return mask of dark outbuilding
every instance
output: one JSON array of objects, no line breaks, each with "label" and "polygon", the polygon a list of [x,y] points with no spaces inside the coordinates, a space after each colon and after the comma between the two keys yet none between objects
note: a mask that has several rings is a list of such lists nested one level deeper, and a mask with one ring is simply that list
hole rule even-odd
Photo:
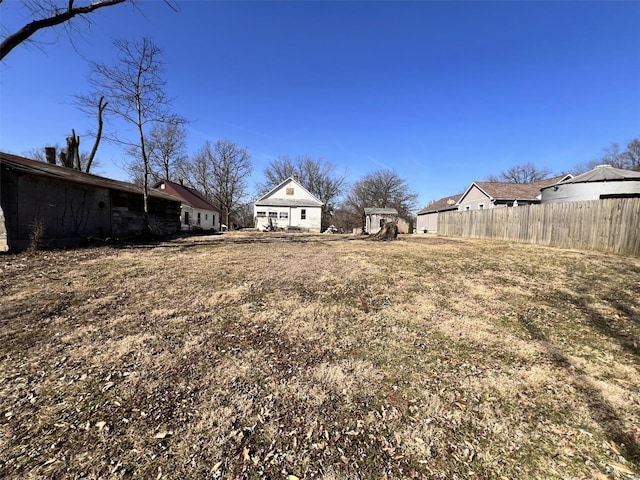
[{"label": "dark outbuilding", "polygon": [[[27,249],[35,232],[39,234],[43,245],[50,247],[76,247],[89,238],[130,238],[142,235],[144,229],[143,188],[130,183],[110,179],[51,164],[0,152],[0,251],[18,252]],[[161,236],[178,233],[181,200],[161,191],[150,189],[148,201],[149,222],[153,233]]]}]

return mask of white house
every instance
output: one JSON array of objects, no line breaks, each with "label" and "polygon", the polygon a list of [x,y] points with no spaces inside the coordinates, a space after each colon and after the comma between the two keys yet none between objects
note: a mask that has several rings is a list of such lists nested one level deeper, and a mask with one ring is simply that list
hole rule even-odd
[{"label": "white house", "polygon": [[323,203],[300,184],[295,177],[290,177],[254,202],[254,217],[256,229],[265,230],[272,228],[282,228],[286,230],[298,230],[312,232],[321,232],[322,209]]},{"label": "white house", "polygon": [[221,211],[209,201],[203,194],[192,188],[185,186],[182,181],[176,183],[166,180],[162,180],[155,185],[154,188],[164,191],[181,199],[181,219],[180,217],[181,230],[186,231],[196,229],[220,231]]}]

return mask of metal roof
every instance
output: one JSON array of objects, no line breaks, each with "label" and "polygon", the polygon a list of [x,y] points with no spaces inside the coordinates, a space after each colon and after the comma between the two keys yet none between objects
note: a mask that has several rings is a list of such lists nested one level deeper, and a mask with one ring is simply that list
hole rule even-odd
[{"label": "metal roof", "polygon": [[559,184],[597,182],[635,180],[640,180],[640,172],[612,167],[609,165],[599,165],[593,169],[580,175],[574,177],[561,182]]},{"label": "metal roof", "polygon": [[[86,173],[73,169],[30,159],[2,152],[0,152],[0,164],[5,165],[9,168],[25,173],[55,179],[61,181],[121,191],[143,195],[143,187],[131,183],[115,180]],[[151,197],[159,198],[176,202],[182,202],[178,197],[150,188],[147,193]]]},{"label": "metal roof", "polygon": [[398,215],[398,213],[397,209],[393,208],[377,208],[373,207],[375,208],[366,208],[364,209],[365,215]]}]

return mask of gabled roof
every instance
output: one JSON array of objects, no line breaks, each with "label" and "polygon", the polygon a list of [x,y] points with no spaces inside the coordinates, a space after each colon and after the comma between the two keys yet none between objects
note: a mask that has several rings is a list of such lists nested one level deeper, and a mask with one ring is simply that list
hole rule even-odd
[{"label": "gabled roof", "polygon": [[205,210],[210,210],[220,212],[220,209],[211,203],[205,196],[195,189],[185,186],[181,183],[177,183],[166,180],[162,180],[153,187],[156,189],[160,189],[161,185],[165,185],[162,190],[175,196],[180,198],[182,202],[194,208],[197,208]]},{"label": "gabled roof", "polygon": [[461,199],[461,193],[453,196],[444,197],[434,202],[417,212],[417,215],[422,215],[422,214],[442,212],[442,211],[457,210],[458,207],[457,202],[460,197]]},{"label": "gabled roof", "polygon": [[[61,181],[127,192],[143,195],[143,187],[130,183],[111,179],[91,174],[86,173],[73,169],[30,159],[2,152],[0,152],[0,164],[5,165],[14,170],[33,175],[54,179]],[[179,202],[180,199],[158,190],[149,189],[148,194],[153,197]]]},{"label": "gabled roof", "polygon": [[[253,203],[257,206],[280,206],[309,207],[321,207],[324,203],[310,192],[301,184],[292,177],[289,177],[274,188],[262,196]],[[292,183],[306,193],[311,198],[306,199],[271,198],[275,193],[279,191],[289,183]]]},{"label": "gabled roof", "polygon": [[555,177],[531,183],[486,182],[473,182],[467,189],[460,198],[460,202],[466,196],[469,191],[474,185],[482,191],[488,197],[493,200],[537,200],[540,194],[540,189],[554,185],[572,176],[568,175],[563,175]]},{"label": "gabled roof", "polygon": [[561,182],[562,184],[571,183],[585,183],[592,182],[615,181],[636,180],[640,180],[640,172],[612,167],[609,165],[599,165],[593,169],[580,175],[567,179]]},{"label": "gabled roof", "polygon": [[397,209],[393,208],[378,208],[372,207],[374,208],[366,208],[364,209],[365,215],[398,215],[398,213]]}]

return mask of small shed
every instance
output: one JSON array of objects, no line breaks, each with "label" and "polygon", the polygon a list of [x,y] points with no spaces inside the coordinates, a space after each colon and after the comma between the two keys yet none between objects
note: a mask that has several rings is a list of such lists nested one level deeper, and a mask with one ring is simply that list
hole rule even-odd
[{"label": "small shed", "polygon": [[[85,173],[72,169],[0,152],[0,250],[15,252],[24,250],[29,246],[34,228],[40,229],[43,245],[50,247],[73,247],[82,244],[88,237],[105,238],[129,238],[141,235],[144,230],[143,190],[140,186]],[[148,218],[153,232],[160,235],[174,234],[179,231],[180,199],[160,191],[150,189],[148,200]]]},{"label": "small shed", "polygon": [[541,203],[552,203],[595,200],[610,198],[619,198],[640,197],[640,172],[616,168],[609,165],[600,165],[589,171],[582,174],[565,180],[557,184],[542,189]]},{"label": "small shed", "polygon": [[394,208],[364,208],[365,218],[365,233],[370,234],[375,234],[381,229],[384,224],[391,221],[396,222],[398,221],[398,211]]}]

